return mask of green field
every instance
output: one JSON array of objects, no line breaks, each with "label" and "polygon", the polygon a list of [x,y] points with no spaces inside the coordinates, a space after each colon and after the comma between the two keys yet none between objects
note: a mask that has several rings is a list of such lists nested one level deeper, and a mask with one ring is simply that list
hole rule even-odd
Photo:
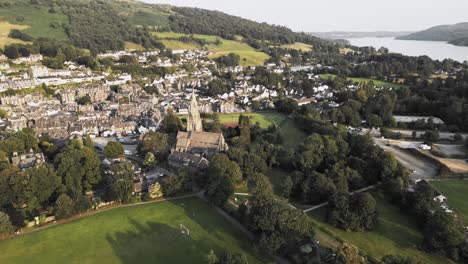
[{"label": "green field", "polygon": [[[35,38],[47,36],[49,38],[66,39],[67,37],[62,24],[68,24],[68,19],[66,15],[58,12],[54,14],[49,13],[47,7],[41,7],[29,4],[30,3],[22,3],[25,1],[19,1],[14,5],[0,8],[0,16],[2,19],[14,24],[30,26],[24,32]],[[18,17],[23,17],[24,21],[18,21]],[[58,26],[54,28],[50,25],[54,23]]]},{"label": "green field", "polygon": [[168,24],[168,15],[161,12],[154,12],[139,10],[141,11],[134,12],[136,13],[129,17],[129,21],[133,24],[137,25],[152,26],[163,26]]},{"label": "green field", "polygon": [[[274,124],[279,125],[286,117],[282,114],[274,112],[266,112],[260,113],[241,113],[245,116],[248,116],[252,125],[258,123],[261,128],[267,128]],[[240,113],[230,113],[228,114],[219,114],[221,124],[237,124],[239,120]]]},{"label": "green field", "polygon": [[[244,237],[242,233],[200,199],[196,198],[188,198],[182,200],[149,204],[115,209],[61,225],[0,242],[0,263],[165,263],[206,263],[206,256],[212,248],[219,255],[226,251],[243,253],[247,256],[249,263],[265,263],[266,261],[253,253],[252,246]],[[190,236],[182,234],[179,228],[180,223],[184,225],[190,230]]]},{"label": "green field", "polygon": [[263,65],[265,61],[270,57],[267,54],[256,50],[247,44],[239,41],[229,40],[223,39],[217,36],[193,34],[193,37],[204,40],[211,43],[215,42],[218,38],[223,43],[219,45],[210,44],[205,47],[202,47],[195,43],[185,43],[176,39],[183,36],[187,36],[189,35],[179,33],[169,32],[154,32],[153,34],[160,39],[163,44],[168,48],[174,50],[184,49],[189,50],[193,50],[205,48],[212,53],[209,57],[213,59],[231,53],[237,53],[241,58],[241,65],[246,66],[254,66]]},{"label": "green field", "polygon": [[142,51],[144,50],[144,48],[141,44],[137,44],[133,42],[125,41],[125,49],[135,50]]},{"label": "green field", "polygon": [[[306,136],[305,133],[298,129],[296,125],[293,120],[288,118],[284,115],[280,113],[274,112],[260,112],[256,113],[243,113],[251,118],[251,124],[259,123],[260,127],[267,128],[271,125],[276,124],[279,128],[279,129],[284,141],[284,145],[294,147],[301,143]],[[220,122],[224,124],[237,124],[240,113],[234,113],[230,114],[220,114]]]},{"label": "green field", "polygon": [[29,28],[28,26],[22,25],[12,24],[6,21],[0,21],[0,48],[2,48],[6,45],[8,45],[14,43],[24,44],[28,42],[26,42],[18,39],[10,38],[9,35],[10,31],[13,29],[23,30]]},{"label": "green field", "polygon": [[367,254],[375,258],[380,259],[384,256],[393,254],[397,255],[408,256],[419,260],[423,263],[450,263],[448,260],[440,256],[428,254],[418,250],[416,248],[422,241],[423,236],[420,229],[420,224],[410,217],[401,213],[399,208],[387,202],[380,193],[372,192],[377,201],[379,216],[379,224],[376,230],[363,232],[347,232],[326,224],[326,208],[322,208],[314,211],[309,212],[309,215],[320,230],[325,231],[322,233],[330,233],[334,235],[329,237],[338,237],[345,241],[354,245]]},{"label": "green field", "polygon": [[[366,78],[348,78],[348,80],[350,80],[354,83],[356,83],[367,82],[372,81],[376,87],[377,86],[392,88],[401,88],[408,87],[408,85],[403,84],[393,83],[382,81],[374,79]],[[333,79],[337,76],[333,74],[321,74],[318,76],[324,80],[331,79]]]},{"label": "green field", "polygon": [[468,192],[468,181],[462,180],[446,180],[442,181],[431,181],[430,184],[438,191],[442,194],[447,197],[449,205],[455,209],[460,215],[465,223],[468,223],[468,200],[466,195]]},{"label": "green field", "polygon": [[292,49],[305,52],[311,51],[313,48],[313,46],[311,45],[299,42],[294,42],[296,43],[285,45],[280,46],[283,48],[285,48]]}]

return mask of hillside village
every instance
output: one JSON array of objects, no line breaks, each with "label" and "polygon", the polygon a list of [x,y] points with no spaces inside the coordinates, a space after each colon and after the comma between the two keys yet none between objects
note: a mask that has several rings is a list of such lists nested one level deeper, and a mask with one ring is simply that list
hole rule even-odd
[{"label": "hillside village", "polygon": [[[183,70],[154,79],[147,78],[132,83],[132,76],[126,73],[114,74],[105,72],[97,73],[71,62],[65,62],[67,70],[53,70],[41,65],[41,55],[33,55],[13,61],[4,60],[1,68],[0,83],[2,95],[0,102],[0,108],[8,113],[8,118],[2,119],[2,128],[7,129],[20,130],[26,127],[35,128],[37,135],[48,134],[56,139],[67,139],[74,136],[126,135],[149,129],[156,130],[157,126],[147,126],[141,125],[142,114],[151,113],[154,125],[163,119],[169,109],[185,116],[188,112],[188,100],[193,90],[198,94],[199,110],[208,113],[239,113],[252,111],[252,101],[260,105],[257,110],[274,108],[273,103],[279,95],[277,87],[268,87],[250,84],[251,74],[256,67],[245,69],[241,66],[220,69],[226,73],[239,73],[233,86],[229,92],[215,96],[206,96],[207,85],[213,78],[209,67],[217,67],[215,63],[207,59],[207,53],[203,51],[186,51],[180,50],[171,52],[179,55],[177,60],[159,60],[150,64],[162,67],[178,67],[189,62],[199,70],[189,73]],[[319,99],[333,99],[333,92],[325,85],[321,85],[320,78],[311,74],[310,78],[318,81],[314,96],[308,97],[293,89],[285,91],[286,96],[294,99],[301,105],[312,103]],[[148,56],[156,56],[155,52],[139,52],[121,51],[121,52],[98,54],[102,58],[111,58],[117,62],[123,56],[135,57],[141,65],[148,65]],[[267,64],[267,69],[273,72],[284,69],[284,65]],[[34,88],[39,86],[52,87],[52,94],[46,94]],[[81,104],[77,101],[83,98],[90,98],[90,104]],[[150,94],[145,91],[145,87],[153,87],[155,92]],[[330,105],[335,105],[331,100]]]},{"label": "hillside village", "polygon": [[214,11],[122,0],[17,0],[0,0],[0,24],[12,29],[0,31],[0,247],[0,262],[87,263],[198,263],[221,264],[275,263],[286,264],[365,264],[468,263],[468,206],[464,194],[468,189],[468,63],[451,60],[434,60],[427,56],[412,57],[392,52],[384,47],[356,47],[343,40],[325,40],[281,26],[260,23]]}]

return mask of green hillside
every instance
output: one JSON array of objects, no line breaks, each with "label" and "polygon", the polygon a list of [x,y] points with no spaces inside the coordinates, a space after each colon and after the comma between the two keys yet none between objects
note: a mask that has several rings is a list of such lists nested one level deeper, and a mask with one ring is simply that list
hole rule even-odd
[{"label": "green hillside", "polygon": [[[211,52],[210,58],[214,59],[224,55],[228,55],[230,53],[236,53],[241,57],[240,64],[243,66],[257,66],[262,65],[271,57],[267,54],[256,49],[241,41],[224,39],[214,35],[208,35],[196,34],[190,35],[181,33],[169,32],[154,32],[153,34],[167,49],[178,50],[182,49],[189,50],[194,50],[205,49]],[[215,42],[219,39],[219,43]]]},{"label": "green hillside", "polygon": [[[331,50],[335,47],[330,43],[305,34],[296,33],[285,27],[269,25],[225,14],[225,13],[194,8],[184,8],[158,4],[149,4],[137,1],[99,0],[0,0],[0,22],[12,24],[11,28],[16,28],[26,35],[28,39],[46,38],[68,40],[75,46],[97,52],[123,49],[126,41],[141,45],[146,48],[164,48],[162,44],[150,34],[155,31],[161,32],[168,31],[186,34],[201,34],[224,38],[226,44],[233,44],[240,43],[246,46],[252,47],[251,53],[261,48],[271,46],[270,44],[287,45],[299,42],[314,46],[317,50],[324,49]],[[260,60],[268,57],[259,58],[259,54],[246,54],[245,59],[251,62],[246,64],[255,64],[256,60]],[[8,37],[8,32],[0,32],[4,38],[0,46],[21,41],[15,41]],[[177,44],[170,41],[163,41],[170,46]],[[228,43],[233,40],[237,43]],[[2,31],[8,31],[7,27]]]},{"label": "green hillside", "polygon": [[426,30],[399,37],[396,39],[407,40],[413,40],[436,41],[446,41],[452,44],[462,46],[468,46],[468,22],[464,23],[460,23],[452,25],[445,25],[433,27]]}]

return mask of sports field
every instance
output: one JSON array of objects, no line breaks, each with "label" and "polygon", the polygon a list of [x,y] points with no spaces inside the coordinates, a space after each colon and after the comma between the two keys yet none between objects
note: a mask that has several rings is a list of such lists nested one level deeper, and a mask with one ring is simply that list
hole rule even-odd
[{"label": "sports field", "polygon": [[322,231],[322,234],[329,234],[329,237],[336,237],[341,239],[354,245],[367,254],[377,259],[381,259],[384,255],[399,255],[411,257],[421,261],[421,263],[450,263],[447,259],[441,256],[427,254],[415,248],[422,242],[423,236],[420,229],[420,224],[416,222],[413,218],[402,213],[399,208],[386,201],[380,192],[371,192],[377,201],[379,217],[379,223],[376,229],[372,231],[360,232],[347,232],[327,224],[326,221],[326,208],[323,208],[309,212],[308,215],[312,218],[318,229]]},{"label": "sports field", "polygon": [[447,197],[449,205],[455,209],[457,213],[459,213],[465,223],[468,223],[468,200],[466,195],[468,192],[468,181],[464,180],[445,180],[443,181],[431,181],[430,184],[438,191],[442,194]]},{"label": "sports field", "polygon": [[[0,263],[150,263],[173,264],[184,263],[206,263],[206,256],[212,248],[218,256],[226,251],[243,253],[247,256],[249,263],[263,263],[268,262],[253,252],[251,243],[245,239],[242,233],[199,198],[188,198],[180,200],[119,208],[97,214],[69,223],[49,228],[4,241],[0,241]],[[190,236],[181,233],[180,224],[186,225],[190,232]]]}]

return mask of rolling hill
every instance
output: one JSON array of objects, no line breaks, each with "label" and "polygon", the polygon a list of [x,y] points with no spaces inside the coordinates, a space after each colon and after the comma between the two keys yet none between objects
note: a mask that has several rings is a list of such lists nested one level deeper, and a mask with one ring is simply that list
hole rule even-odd
[{"label": "rolling hill", "polygon": [[25,38],[8,36],[6,32],[2,32],[3,37],[0,41],[0,47],[13,43],[24,43],[24,38],[32,41],[38,38],[47,38],[67,41],[79,48],[87,49],[95,53],[111,50],[120,50],[132,43],[148,48],[164,48],[163,41],[154,36],[153,32],[171,32],[185,34],[199,34],[217,36],[228,41],[233,41],[247,45],[256,50],[276,44],[285,45],[301,42],[312,46],[316,49],[324,49],[331,50],[334,46],[328,42],[312,36],[295,32],[285,27],[256,22],[216,11],[212,11],[195,8],[176,7],[168,5],[156,4],[149,4],[132,0],[14,0],[0,0],[0,22],[8,23],[9,27],[20,30]]},{"label": "rolling hill", "polygon": [[445,41],[455,45],[462,46],[468,46],[468,22],[451,25],[445,25],[433,27],[426,30],[399,37],[396,39],[405,40],[411,40],[434,41]]}]

